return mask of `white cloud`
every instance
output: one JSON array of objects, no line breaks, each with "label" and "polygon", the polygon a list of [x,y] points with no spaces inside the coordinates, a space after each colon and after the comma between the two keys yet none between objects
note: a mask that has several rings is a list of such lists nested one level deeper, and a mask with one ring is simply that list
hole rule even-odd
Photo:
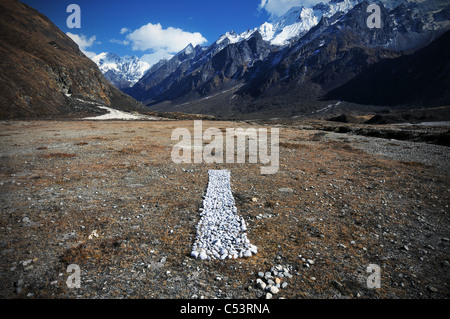
[{"label": "white cloud", "polygon": [[130,32],[131,30],[127,28],[123,27],[125,28],[123,28],[120,30],[120,34],[124,34]]},{"label": "white cloud", "polygon": [[194,46],[200,45],[208,41],[199,32],[191,33],[178,28],[170,27],[164,30],[160,23],[156,24],[149,23],[133,31],[129,31],[123,44],[129,43],[134,51],[140,50],[149,52],[141,56],[141,60],[153,65],[163,59],[169,59],[182,50],[190,44]]},{"label": "white cloud", "polygon": [[287,12],[290,8],[299,6],[310,7],[318,3],[323,2],[328,2],[325,0],[261,0],[259,7],[260,10],[264,10],[273,18],[278,17],[282,15]]},{"label": "white cloud", "polygon": [[65,34],[70,37],[79,47],[82,52],[88,57],[91,58],[97,55],[97,54],[93,52],[87,51],[87,47],[88,48],[97,43],[96,40],[96,36],[91,36],[93,37],[88,38],[84,35],[83,34],[79,35],[68,32]]},{"label": "white cloud", "polygon": [[131,42],[133,50],[139,50],[143,51],[150,50],[154,52],[163,51],[170,53],[175,53],[180,51],[191,43],[194,46],[207,42],[207,40],[198,32],[193,33],[184,31],[182,29],[170,27],[163,29],[160,23],[156,24],[149,23],[143,26],[138,29],[133,31],[125,37]]},{"label": "white cloud", "polygon": [[124,40],[110,39],[110,41],[108,42],[113,43],[124,45],[128,45],[131,43],[127,40]]}]

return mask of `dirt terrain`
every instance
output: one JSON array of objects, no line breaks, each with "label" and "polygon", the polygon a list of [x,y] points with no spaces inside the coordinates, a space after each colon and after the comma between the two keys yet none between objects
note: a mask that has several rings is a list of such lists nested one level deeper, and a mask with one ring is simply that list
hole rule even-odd
[{"label": "dirt terrain", "polygon": [[[0,298],[224,298],[245,299],[266,298],[266,292],[257,286],[258,274],[280,265],[293,276],[279,278],[287,283],[273,298],[299,299],[308,298],[450,298],[449,212],[450,194],[449,148],[445,146],[319,130],[296,123],[271,123],[268,127],[280,128],[280,169],[275,175],[260,175],[261,164],[176,164],[171,160],[171,151],[176,142],[171,140],[172,131],[177,128],[193,129],[193,121],[12,121],[0,123]],[[201,261],[190,257],[203,196],[207,187],[209,169],[229,169],[238,212],[247,222],[249,240],[258,247],[258,255],[245,259]],[[380,266],[381,289],[369,289],[367,268],[371,263]],[[203,128],[260,127],[257,123],[204,121]],[[66,282],[71,274],[66,269],[74,263],[81,269],[81,288],[69,288]]]}]

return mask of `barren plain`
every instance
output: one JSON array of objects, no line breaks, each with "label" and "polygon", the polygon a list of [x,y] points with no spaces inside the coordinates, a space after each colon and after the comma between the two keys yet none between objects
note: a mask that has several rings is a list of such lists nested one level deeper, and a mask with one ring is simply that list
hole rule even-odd
[{"label": "barren plain", "polygon": [[[176,142],[171,140],[172,130],[183,127],[193,130],[193,121],[6,121],[0,123],[0,298],[83,298],[257,299],[266,297],[266,292],[257,286],[258,273],[282,265],[293,276],[278,278],[286,284],[273,298],[297,299],[366,298],[450,298],[449,214],[450,192],[449,148],[445,146],[323,131],[293,123],[271,123],[268,127],[280,127],[280,169],[275,175],[260,175],[260,164],[175,164],[171,158],[171,151]],[[190,257],[203,196],[207,186],[209,169],[229,169],[238,212],[247,222],[249,240],[258,247],[258,254],[250,258],[202,261]],[[203,128],[261,127],[253,122],[203,121]],[[367,286],[367,267],[372,264],[380,266],[381,289],[372,289]],[[80,267],[81,288],[69,288],[66,282],[71,274],[66,269],[74,263]]]}]

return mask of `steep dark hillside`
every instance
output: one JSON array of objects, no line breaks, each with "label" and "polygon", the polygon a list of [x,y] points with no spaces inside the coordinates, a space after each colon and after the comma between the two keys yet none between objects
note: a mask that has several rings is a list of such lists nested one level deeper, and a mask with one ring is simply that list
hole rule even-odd
[{"label": "steep dark hillside", "polygon": [[51,116],[79,116],[90,112],[89,107],[77,99],[94,101],[115,108],[125,110],[144,110],[142,105],[116,88],[105,79],[95,64],[80,51],[77,45],[47,18],[32,8],[20,2],[13,0],[1,0],[0,5],[0,118],[27,118]]}]

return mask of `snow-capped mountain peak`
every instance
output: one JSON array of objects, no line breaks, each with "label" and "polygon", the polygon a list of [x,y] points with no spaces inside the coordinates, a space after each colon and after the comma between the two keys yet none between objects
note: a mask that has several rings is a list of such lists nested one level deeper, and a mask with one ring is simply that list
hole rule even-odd
[{"label": "snow-capped mountain peak", "polygon": [[240,41],[245,38],[246,32],[242,33],[243,34],[238,34],[234,31],[229,31],[231,32],[227,32],[219,38],[216,42],[216,44],[220,45],[222,43],[226,40],[228,39],[229,43],[229,44],[241,42]]},{"label": "snow-capped mountain peak", "polygon": [[[337,13],[346,14],[357,5],[368,0],[332,0],[328,1],[324,1],[313,6],[309,7],[293,7],[275,21],[271,23],[267,22],[263,24],[258,28],[251,30],[252,33],[258,30],[261,34],[264,40],[269,41],[272,45],[281,46],[288,44],[293,39],[301,37],[305,34],[312,28],[318,24],[322,17],[330,18]],[[403,4],[406,5],[416,4],[429,10],[433,8],[437,9],[444,6],[447,0],[379,0],[375,1],[368,1],[381,4],[390,10]],[[246,38],[243,33],[240,37]],[[244,33],[248,36],[249,32]]]},{"label": "snow-capped mountain peak", "polygon": [[97,65],[101,71],[110,82],[121,89],[130,87],[137,83],[150,68],[149,64],[141,60],[136,56],[129,56],[121,57],[114,53],[103,52],[91,59],[97,64]]},{"label": "snow-capped mountain peak", "polygon": [[[215,43],[220,46],[236,43],[249,38],[258,30],[264,40],[270,42],[272,45],[281,46],[288,44],[292,39],[300,37],[308,32],[310,29],[318,24],[322,16],[330,17],[338,12],[346,13],[356,5],[365,0],[333,0],[328,3],[320,3],[312,7],[293,7],[284,14],[274,21],[270,22],[266,22],[256,28],[250,29],[240,34],[235,33],[234,31],[228,32],[221,36]],[[401,2],[406,0],[397,0]]]},{"label": "snow-capped mountain peak", "polygon": [[192,54],[190,53],[194,52],[194,46],[190,43],[186,48],[181,51],[183,53],[187,55]]},{"label": "snow-capped mountain peak", "polygon": [[223,35],[215,42],[219,47],[230,44],[237,43],[243,40],[249,39],[254,33],[258,31],[264,40],[269,42],[273,45],[281,46],[287,44],[292,38],[297,37],[305,33],[319,22],[320,18],[316,17],[312,8],[297,7],[293,7],[277,20],[272,23],[266,22],[256,28],[250,29],[239,34],[234,31],[227,32]]},{"label": "snow-capped mountain peak", "polygon": [[301,36],[307,32],[313,27],[318,24],[319,20],[312,8],[298,7],[293,7],[286,13],[274,24],[274,28],[275,32],[270,42],[274,45],[284,45],[288,43],[293,38]]}]

